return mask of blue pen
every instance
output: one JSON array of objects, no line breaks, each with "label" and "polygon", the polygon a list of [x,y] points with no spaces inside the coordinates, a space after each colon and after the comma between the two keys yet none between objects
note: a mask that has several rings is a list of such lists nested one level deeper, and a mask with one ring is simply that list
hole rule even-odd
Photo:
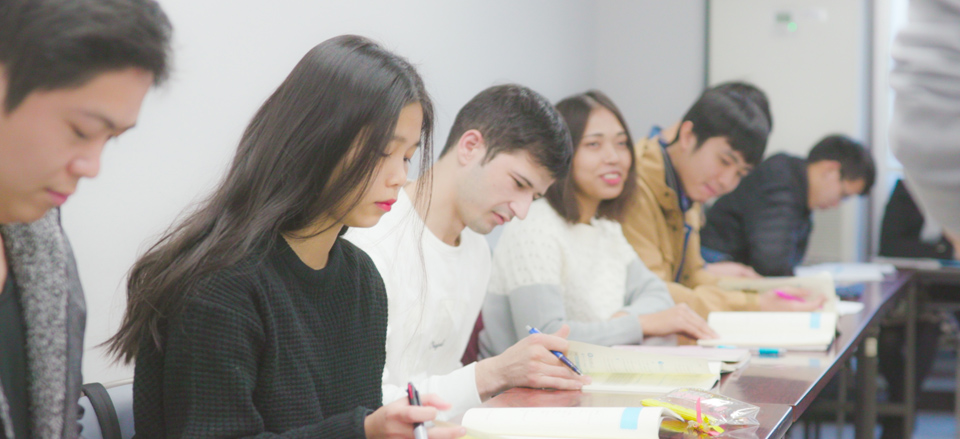
[{"label": "blue pen", "polygon": [[[550,350],[553,354],[573,371],[582,376],[583,374],[564,354],[558,351]],[[526,328],[530,334],[542,334],[539,330],[533,327],[528,325]]]},{"label": "blue pen", "polygon": [[[757,348],[749,350],[753,353],[757,353],[759,356],[768,357],[776,357],[786,353],[788,349],[780,348]],[[725,349],[738,349],[738,346],[720,345],[716,348]]]},{"label": "blue pen", "polygon": [[761,356],[770,357],[776,357],[786,353],[787,349],[777,348],[759,348],[757,353]]}]

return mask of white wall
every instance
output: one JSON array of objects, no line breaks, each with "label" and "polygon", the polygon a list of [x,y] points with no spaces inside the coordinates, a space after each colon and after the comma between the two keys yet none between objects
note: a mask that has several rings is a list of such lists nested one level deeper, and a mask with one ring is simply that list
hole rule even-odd
[{"label": "white wall", "polygon": [[602,1],[598,3],[597,24],[597,87],[611,96],[623,112],[634,138],[639,139],[647,135],[651,126],[657,124],[665,128],[679,120],[703,90],[705,62],[705,0],[635,0],[631,1]]},{"label": "white wall", "polygon": [[[709,80],[711,84],[737,79],[753,82],[767,93],[774,119],[774,129],[768,145],[768,154],[784,151],[803,157],[822,136],[839,132],[860,140],[868,138],[866,96],[870,92],[867,59],[867,10],[865,1],[798,0],[716,0],[710,4],[710,31]],[[807,255],[808,260],[854,260],[859,257],[860,239],[865,222],[861,216],[863,210],[859,199],[851,199],[835,210],[814,213],[815,225]],[[778,13],[790,13],[798,26],[794,32],[775,21]]]},{"label": "white wall", "polygon": [[[124,275],[135,260],[183,210],[209,192],[227,166],[243,128],[261,103],[310,47],[330,37],[351,32],[371,37],[417,64],[438,109],[435,144],[442,145],[456,111],[479,90],[498,83],[515,82],[532,87],[553,100],[599,86],[606,89],[633,121],[644,124],[675,119],[699,92],[702,81],[702,0],[593,3],[575,0],[389,1],[256,1],[206,2],[191,0],[159,0],[175,25],[175,72],[169,83],[147,97],[136,128],[107,147],[98,179],[82,182],[81,189],[64,208],[64,223],[75,250],[87,298],[88,315],[84,380],[105,382],[132,376],[132,368],[112,366],[95,346],[116,332],[125,304]],[[638,77],[612,71],[624,65],[639,71],[646,56],[661,58],[673,55],[669,62],[681,66],[679,76],[662,66]],[[659,35],[665,26],[646,28],[660,21],[679,23],[689,34]],[[651,102],[665,95],[681,97],[662,106]],[[644,26],[630,26],[634,14]],[[615,47],[622,34],[622,51]]]}]

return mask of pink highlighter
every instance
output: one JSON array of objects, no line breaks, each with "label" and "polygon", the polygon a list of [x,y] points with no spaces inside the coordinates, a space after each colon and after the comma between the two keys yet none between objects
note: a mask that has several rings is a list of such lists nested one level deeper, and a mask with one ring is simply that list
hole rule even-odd
[{"label": "pink highlighter", "polygon": [[805,302],[805,299],[785,292],[780,290],[774,290],[775,294],[779,297],[786,300],[790,300],[794,301]]}]

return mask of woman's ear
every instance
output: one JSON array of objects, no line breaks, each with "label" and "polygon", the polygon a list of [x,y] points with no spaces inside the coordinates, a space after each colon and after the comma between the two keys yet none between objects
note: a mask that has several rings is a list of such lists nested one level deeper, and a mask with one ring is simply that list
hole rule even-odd
[{"label": "woman's ear", "polygon": [[474,128],[465,132],[460,138],[457,145],[457,153],[458,163],[464,166],[479,159],[480,161],[486,154],[486,147],[482,133]]}]

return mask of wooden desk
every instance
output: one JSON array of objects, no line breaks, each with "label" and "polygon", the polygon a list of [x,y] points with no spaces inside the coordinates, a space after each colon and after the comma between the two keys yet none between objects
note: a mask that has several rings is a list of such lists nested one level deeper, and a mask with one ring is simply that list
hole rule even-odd
[{"label": "wooden desk", "polygon": [[912,297],[910,289],[914,287],[912,272],[900,272],[881,282],[867,284],[860,299],[865,308],[859,313],[841,317],[838,323],[838,337],[825,353],[792,352],[777,358],[765,358],[755,357],[741,369],[724,377],[719,385],[719,393],[748,403],[784,404],[793,406],[794,422],[803,414],[832,378],[854,354],[858,354],[856,419],[858,438],[871,438],[877,415],[876,381],[877,377],[876,339],[881,319],[892,310],[897,300],[902,297]]},{"label": "wooden desk", "polygon": [[[716,392],[760,407],[760,427],[756,435],[760,438],[780,438],[810,405],[830,380],[854,354],[858,354],[857,438],[872,438],[877,413],[876,390],[877,369],[876,338],[880,321],[894,306],[897,298],[909,296],[914,285],[912,272],[899,272],[882,282],[868,284],[860,299],[865,307],[859,314],[844,316],[838,322],[839,335],[826,353],[809,353],[791,352],[779,358],[753,357],[749,363],[733,373],[723,376]],[[651,395],[588,393],[576,391],[554,391],[517,388],[503,393],[483,404],[484,407],[572,407],[576,406],[597,407],[639,406],[642,399]]]},{"label": "wooden desk", "polygon": [[878,322],[894,305],[894,299],[910,280],[909,274],[899,274],[884,282],[867,285],[861,299],[865,308],[858,314],[843,316],[838,321],[838,337],[826,352],[790,352],[778,358],[753,357],[749,363],[740,369],[723,377],[719,389],[721,394],[750,403],[788,404],[798,408],[794,415],[799,416],[806,409],[827,383],[853,354],[867,336],[867,329]]},{"label": "wooden desk", "polygon": [[[578,391],[567,391],[539,390],[523,388],[515,388],[501,394],[483,404],[482,407],[635,407],[640,406],[640,400],[651,396],[623,394],[593,393],[585,393]],[[792,424],[794,419],[791,406],[782,404],[757,404],[760,408],[758,419],[760,425],[756,434],[759,439],[778,439],[783,437]],[[680,439],[682,435],[677,434],[676,439]]]}]

